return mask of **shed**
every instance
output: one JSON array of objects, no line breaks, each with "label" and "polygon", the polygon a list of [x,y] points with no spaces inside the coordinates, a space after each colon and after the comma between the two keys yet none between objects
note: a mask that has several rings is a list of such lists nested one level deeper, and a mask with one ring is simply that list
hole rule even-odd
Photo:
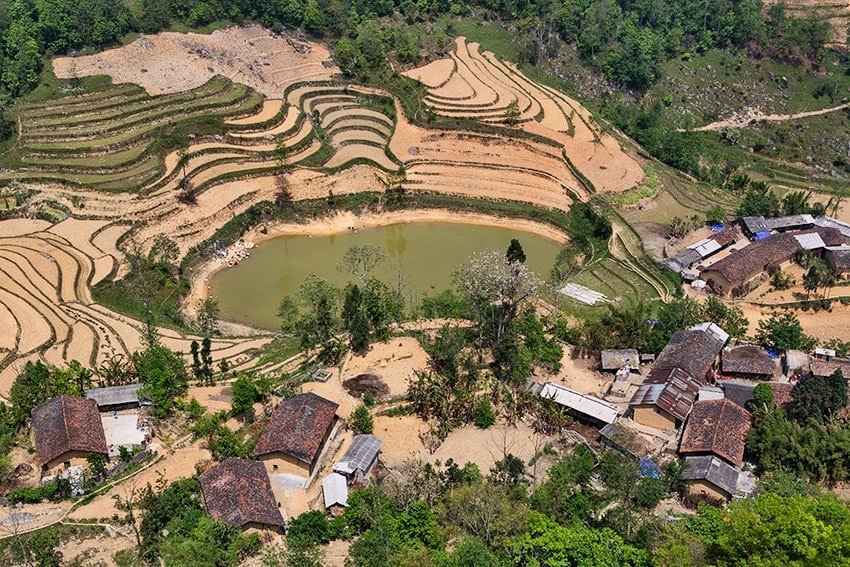
[{"label": "shed", "polygon": [[806,372],[809,370],[810,361],[810,357],[808,353],[798,350],[789,350],[785,352],[785,364],[786,374],[791,374],[797,371]]},{"label": "shed", "polygon": [[375,462],[382,446],[382,441],[375,436],[370,434],[362,434],[354,437],[353,442],[344,455],[341,461],[335,463],[333,468],[335,472],[347,476],[354,475],[358,473],[364,476],[368,474]]},{"label": "shed", "polygon": [[600,431],[601,440],[605,445],[614,449],[625,455],[638,459],[647,455],[651,452],[651,447],[649,443],[636,432],[626,427],[620,423],[606,424]]},{"label": "shed", "polygon": [[632,369],[639,371],[640,363],[640,359],[638,351],[634,349],[607,349],[600,351],[602,370],[615,371],[619,370],[627,365]]},{"label": "shed", "polygon": [[325,477],[322,481],[323,496],[326,510],[332,510],[336,507],[347,507],[348,489],[346,477],[335,472]]},{"label": "shed", "polygon": [[142,404],[139,394],[139,390],[143,387],[142,383],[131,384],[91,389],[86,391],[86,397],[94,400],[97,404],[99,411],[105,412],[138,407]]},{"label": "shed", "polygon": [[540,392],[540,397],[549,399],[568,408],[581,417],[587,418],[591,421],[609,424],[614,422],[619,414],[619,410],[616,406],[598,398],[551,383],[546,383]]}]

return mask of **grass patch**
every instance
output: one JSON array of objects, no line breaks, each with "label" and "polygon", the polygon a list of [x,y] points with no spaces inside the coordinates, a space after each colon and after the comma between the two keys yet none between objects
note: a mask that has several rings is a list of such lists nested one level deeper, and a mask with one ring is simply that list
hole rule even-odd
[{"label": "grass patch", "polygon": [[621,194],[613,196],[611,200],[612,204],[620,206],[626,206],[633,205],[644,199],[654,197],[661,186],[661,182],[656,169],[651,166],[643,166],[645,177],[642,183],[633,189]]}]

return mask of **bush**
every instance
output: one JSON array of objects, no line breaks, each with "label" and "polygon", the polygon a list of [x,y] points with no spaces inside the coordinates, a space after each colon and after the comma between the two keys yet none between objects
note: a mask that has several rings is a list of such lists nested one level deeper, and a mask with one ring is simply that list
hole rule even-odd
[{"label": "bush", "polygon": [[364,404],[360,404],[355,408],[350,417],[350,424],[356,433],[363,433],[365,434],[372,433],[374,425],[374,420],[368,408]]},{"label": "bush", "polygon": [[488,398],[480,398],[475,406],[473,416],[474,424],[478,427],[486,429],[494,424],[496,420],[496,415]]}]

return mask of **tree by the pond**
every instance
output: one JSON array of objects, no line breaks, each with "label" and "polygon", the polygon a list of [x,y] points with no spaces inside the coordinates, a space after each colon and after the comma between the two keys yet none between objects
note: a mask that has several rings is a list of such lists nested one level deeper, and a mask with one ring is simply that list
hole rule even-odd
[{"label": "tree by the pond", "polygon": [[514,238],[515,239],[511,239],[510,243],[506,251],[506,258],[509,263],[518,262],[523,264],[526,260],[526,255],[519,240]]},{"label": "tree by the pond", "polygon": [[347,249],[337,267],[338,271],[351,273],[357,279],[361,286],[365,286],[370,274],[387,256],[386,252],[382,247],[371,244],[365,244],[361,245],[354,245]]},{"label": "tree by the pond", "polygon": [[491,345],[496,346],[500,344],[506,331],[516,317],[520,306],[535,295],[542,285],[541,279],[524,264],[519,262],[510,262],[503,253],[496,251],[475,255],[455,270],[453,274],[454,283],[472,307],[476,317],[480,338],[487,338]]}]

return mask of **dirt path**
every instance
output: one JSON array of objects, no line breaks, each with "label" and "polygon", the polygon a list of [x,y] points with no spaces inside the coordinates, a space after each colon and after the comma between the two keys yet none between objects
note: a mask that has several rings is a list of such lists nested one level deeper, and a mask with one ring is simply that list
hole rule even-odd
[{"label": "dirt path", "polygon": [[[686,131],[713,131],[720,130],[724,128],[740,128],[745,127],[754,121],[763,121],[778,122],[831,113],[837,111],[850,108],[850,103],[845,103],[840,105],[823,109],[782,115],[778,114],[763,114],[758,108],[754,109],[748,109],[746,113],[739,115],[737,113],[731,118],[726,120],[714,122],[704,126],[692,129]],[[678,129],[679,132],[683,132],[687,129]]]}]

